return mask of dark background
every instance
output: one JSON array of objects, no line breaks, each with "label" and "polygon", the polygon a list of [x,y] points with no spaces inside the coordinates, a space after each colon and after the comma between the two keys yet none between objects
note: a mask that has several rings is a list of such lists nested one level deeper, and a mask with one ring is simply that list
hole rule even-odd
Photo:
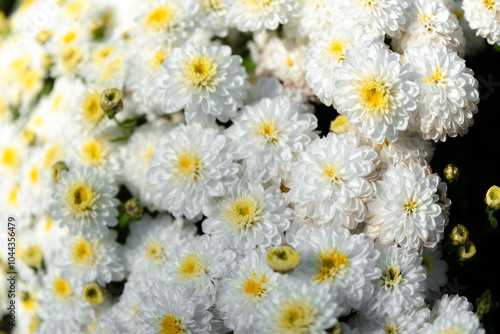
[{"label": "dark background", "polygon": [[[450,267],[448,271],[449,284],[445,288],[447,293],[464,295],[476,306],[476,300],[487,289],[491,289],[493,301],[500,301],[499,276],[496,270],[500,268],[500,227],[493,229],[489,224],[485,211],[484,196],[491,185],[500,185],[500,166],[498,150],[500,143],[500,65],[500,53],[488,45],[485,51],[474,57],[466,57],[466,65],[473,70],[478,81],[481,100],[478,114],[474,116],[475,124],[464,137],[450,138],[445,143],[438,143],[431,165],[434,171],[444,179],[443,170],[447,164],[452,163],[460,169],[460,177],[456,183],[448,185],[448,197],[452,202],[450,212],[450,222],[447,228],[444,243],[443,256]],[[448,234],[456,224],[462,224],[469,229],[472,242],[476,245],[477,252],[475,257],[464,263],[460,263],[455,249],[447,246]],[[317,105],[317,114],[321,131],[327,132],[331,121],[338,115],[332,108]],[[484,317],[482,321],[488,333],[494,333],[499,312],[498,308]],[[9,12],[14,2],[13,0],[0,0],[0,11]],[[500,219],[500,214],[495,215]]]}]

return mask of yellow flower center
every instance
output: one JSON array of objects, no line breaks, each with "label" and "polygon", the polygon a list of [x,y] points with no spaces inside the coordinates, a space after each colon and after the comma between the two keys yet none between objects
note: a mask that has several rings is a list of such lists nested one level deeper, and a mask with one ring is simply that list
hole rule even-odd
[{"label": "yellow flower center", "polygon": [[92,244],[88,242],[80,235],[74,241],[71,247],[71,252],[73,260],[77,265],[89,265],[93,263],[95,259],[94,253],[92,248]]},{"label": "yellow flower center", "polygon": [[84,99],[82,107],[83,107],[83,117],[86,122],[90,124],[95,124],[99,122],[105,115],[103,110],[100,105],[100,93],[92,93],[87,95]]},{"label": "yellow flower center", "polygon": [[196,254],[188,254],[184,256],[180,262],[179,269],[178,268],[179,275],[184,282],[188,282],[199,277],[200,277],[200,273],[203,267],[202,259],[201,259],[200,255],[195,253]]},{"label": "yellow flower center", "polygon": [[105,66],[103,71],[102,74],[101,79],[106,82],[114,79],[119,76],[121,72],[124,67],[124,61],[123,57],[117,57],[111,61]]},{"label": "yellow flower center", "polygon": [[155,71],[155,73],[158,69],[163,63],[165,57],[168,56],[169,52],[162,50],[160,50],[156,52],[154,56],[153,66]]},{"label": "yellow flower center", "polygon": [[172,7],[165,6],[161,6],[154,9],[147,15],[146,20],[146,26],[151,29],[157,31],[168,28],[171,24],[172,19],[174,18],[175,12]]},{"label": "yellow flower center", "polygon": [[279,133],[279,132],[276,128],[276,121],[274,120],[267,120],[258,124],[257,129],[257,135],[260,136],[264,137],[267,141],[268,143],[275,142],[278,140],[276,138]]},{"label": "yellow flower center", "polygon": [[80,62],[82,59],[82,52],[75,46],[74,46],[66,48],[61,55],[61,59],[62,63],[66,70],[70,72],[74,72],[77,66]]},{"label": "yellow flower center", "polygon": [[31,267],[33,268],[37,268],[41,266],[43,261],[43,257],[42,248],[40,245],[36,244],[28,246],[26,249],[24,249],[20,255],[20,258],[27,264]]},{"label": "yellow flower center", "polygon": [[411,200],[404,204],[404,210],[408,215],[416,212],[418,208],[417,202],[416,204],[413,200]]},{"label": "yellow flower center", "polygon": [[32,183],[37,184],[39,181],[39,173],[38,166],[32,166],[32,167],[29,174],[29,178]]},{"label": "yellow flower center", "polygon": [[90,139],[83,144],[82,149],[82,154],[84,159],[89,165],[96,166],[100,164],[105,154],[104,149],[104,148],[98,140],[94,139]]},{"label": "yellow flower center", "polygon": [[201,169],[203,165],[196,154],[193,152],[184,152],[178,155],[176,164],[177,170],[177,175],[181,176],[195,180],[199,177],[201,173]]},{"label": "yellow flower center", "polygon": [[62,42],[67,45],[76,40],[77,36],[77,33],[73,31],[70,31],[70,32],[62,36]]},{"label": "yellow flower center", "polygon": [[244,292],[251,297],[262,297],[262,295],[266,292],[266,288],[263,285],[268,282],[265,273],[261,279],[258,278],[256,273],[254,271],[253,275],[253,278],[249,278],[246,282],[244,288]]},{"label": "yellow flower center", "polygon": [[161,261],[162,263],[165,258],[164,253],[164,248],[157,241],[153,241],[149,246],[146,253],[146,256],[157,262]]},{"label": "yellow flower center", "polygon": [[334,38],[329,43],[327,51],[334,56],[338,58],[338,63],[345,60],[345,53],[344,55],[346,44],[345,46],[345,42],[339,39]]},{"label": "yellow flower center", "polygon": [[280,333],[287,334],[304,333],[308,333],[310,325],[314,320],[314,309],[312,305],[308,302],[303,300],[286,300],[283,304],[280,312],[278,316],[277,323]]},{"label": "yellow flower center", "polygon": [[67,199],[69,205],[73,213],[78,216],[87,215],[89,211],[93,208],[94,204],[101,195],[94,193],[90,187],[83,182],[79,182],[71,187],[68,192]]},{"label": "yellow flower center", "polygon": [[349,122],[346,115],[339,115],[331,122],[330,127],[330,131],[335,133],[338,134],[347,132],[350,123]]},{"label": "yellow flower center", "polygon": [[385,84],[378,81],[374,79],[370,79],[365,82],[362,87],[361,92],[361,98],[363,107],[369,112],[372,113],[387,114],[390,100],[390,91],[389,87]]},{"label": "yellow flower center", "polygon": [[437,84],[441,82],[445,79],[446,79],[446,75],[442,75],[441,73],[441,69],[438,67],[436,67],[432,76],[433,77],[427,78],[425,79],[427,83],[433,83]]},{"label": "yellow flower center", "polygon": [[185,79],[192,87],[197,88],[205,88],[213,85],[217,74],[218,65],[214,62],[212,58],[199,54],[184,64]]},{"label": "yellow flower center", "polygon": [[21,292],[21,302],[23,306],[24,309],[29,312],[33,312],[36,308],[38,305],[38,303],[29,292]]},{"label": "yellow flower center", "polygon": [[400,331],[398,325],[394,323],[389,323],[384,326],[384,330],[385,334],[398,334]]},{"label": "yellow flower center", "polygon": [[53,285],[53,291],[56,297],[60,299],[67,299],[73,295],[71,284],[67,281],[59,277],[54,280]]},{"label": "yellow flower center", "polygon": [[401,270],[400,269],[399,265],[395,264],[386,269],[383,273],[381,279],[382,286],[386,288],[388,290],[392,290],[401,282],[402,278]]},{"label": "yellow flower center", "polygon": [[48,149],[46,153],[44,158],[43,167],[47,169],[51,168],[62,156],[63,154],[63,149],[61,144],[60,143],[56,143]]},{"label": "yellow flower center", "polygon": [[160,333],[163,334],[179,334],[184,333],[184,330],[181,325],[182,322],[181,319],[175,317],[170,315],[166,315],[160,323],[161,327]]},{"label": "yellow flower center", "polygon": [[202,5],[205,11],[210,12],[218,12],[224,10],[225,8],[223,0],[202,0]]},{"label": "yellow flower center", "polygon": [[266,9],[268,9],[272,6],[275,1],[273,0],[244,0],[244,2],[243,3],[255,11]]},{"label": "yellow flower center", "polygon": [[19,162],[19,155],[17,154],[17,150],[13,147],[5,147],[1,155],[1,163],[5,166],[9,168],[13,168],[16,167]]},{"label": "yellow flower center", "polygon": [[112,54],[115,50],[116,49],[112,46],[104,46],[97,50],[94,54],[94,60],[96,64],[101,65],[102,65],[108,56]]},{"label": "yellow flower center", "polygon": [[335,280],[337,276],[343,272],[349,265],[348,257],[343,254],[338,250],[334,250],[328,249],[318,254],[318,259],[319,269],[317,274],[314,279],[317,283],[324,283],[331,280]]},{"label": "yellow flower center", "polygon": [[35,333],[40,325],[42,321],[41,320],[41,319],[36,316],[31,316],[29,324],[29,333]]},{"label": "yellow flower center", "polygon": [[7,204],[12,207],[17,209],[18,208],[19,208],[18,194],[19,194],[20,187],[19,185],[15,185],[10,191],[8,194],[7,199]]},{"label": "yellow flower center", "polygon": [[230,212],[225,215],[232,221],[232,224],[243,227],[249,227],[253,226],[256,221],[256,218],[259,212],[258,205],[254,199],[249,196],[245,196],[236,199],[232,204],[230,208]]},{"label": "yellow flower center", "polygon": [[496,2],[493,0],[483,0],[483,2],[487,9],[494,9]]}]

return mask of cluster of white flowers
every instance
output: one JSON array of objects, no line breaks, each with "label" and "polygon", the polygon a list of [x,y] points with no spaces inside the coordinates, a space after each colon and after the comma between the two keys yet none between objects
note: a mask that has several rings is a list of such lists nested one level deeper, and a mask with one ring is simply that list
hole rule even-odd
[{"label": "cluster of white flowers", "polygon": [[[478,83],[463,57],[477,53],[482,40],[500,43],[500,0],[313,0],[22,0],[8,17],[0,16],[0,188],[1,250],[7,249],[7,218],[16,218],[17,319],[13,334],[37,333],[162,334],[199,333],[326,333],[341,327],[344,333],[485,333],[480,321],[465,297],[443,293],[448,266],[441,258],[441,244],[451,211],[446,184],[430,167],[435,142],[467,134],[479,103]],[[0,315],[8,314],[7,257],[0,251]],[[122,92],[123,109],[115,116],[102,104],[102,91],[113,88]],[[123,204],[131,198],[138,199],[144,211],[139,219]],[[331,111],[332,124],[319,124],[316,112],[319,107]],[[282,271],[273,262],[272,253],[279,260],[292,267]],[[294,254],[280,249],[285,244]],[[331,128],[325,136],[318,130]]]}]

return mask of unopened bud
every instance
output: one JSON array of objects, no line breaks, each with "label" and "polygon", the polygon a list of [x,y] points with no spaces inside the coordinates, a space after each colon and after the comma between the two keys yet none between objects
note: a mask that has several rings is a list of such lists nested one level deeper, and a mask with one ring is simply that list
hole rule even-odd
[{"label": "unopened bud", "polygon": [[109,119],[113,119],[124,107],[123,102],[123,94],[120,90],[115,88],[106,89],[102,92],[100,101],[101,107]]},{"label": "unopened bud", "polygon": [[498,302],[494,302],[492,299],[491,292],[490,290],[486,290],[476,301],[477,307],[477,314],[479,319],[482,319],[482,317],[498,307]]},{"label": "unopened bud", "polygon": [[458,254],[460,261],[466,261],[472,258],[476,253],[476,248],[474,244],[470,241],[466,243],[466,244],[459,247]]},{"label": "unopened bud", "polygon": [[300,263],[300,255],[298,251],[288,244],[284,244],[275,248],[272,248],[268,250],[266,258],[266,262],[271,269],[282,274],[287,274],[292,272]]},{"label": "unopened bud", "polygon": [[487,192],[485,198],[485,202],[488,207],[492,210],[497,211],[500,209],[500,187],[499,187],[495,185],[491,187],[490,187]]},{"label": "unopened bud", "polygon": [[57,183],[61,177],[63,171],[68,171],[68,167],[67,166],[64,162],[60,161],[58,162],[56,162],[52,167],[52,176],[53,180]]},{"label": "unopened bud", "polygon": [[341,323],[337,321],[337,322],[332,328],[327,331],[327,333],[332,334],[342,334],[344,333],[342,328],[340,324]]},{"label": "unopened bud", "polygon": [[90,28],[89,29],[90,33],[95,40],[99,40],[103,38],[105,36],[110,19],[110,13],[104,13],[104,14],[96,19],[90,24]]},{"label": "unopened bud", "polygon": [[83,290],[83,295],[85,299],[89,304],[94,305],[101,305],[104,301],[106,297],[106,291],[100,286],[95,282],[91,282],[86,285]]},{"label": "unopened bud", "polygon": [[133,198],[126,201],[124,207],[126,213],[133,219],[138,219],[142,218],[143,208],[140,202],[137,198]]},{"label": "unopened bud", "polygon": [[460,174],[458,167],[452,164],[448,164],[445,168],[443,172],[446,180],[450,183],[452,183],[457,182]]},{"label": "unopened bud", "polygon": [[461,246],[466,244],[469,240],[469,233],[468,229],[464,226],[460,224],[457,224],[453,229],[450,235],[450,239],[452,240],[452,244],[456,246]]}]

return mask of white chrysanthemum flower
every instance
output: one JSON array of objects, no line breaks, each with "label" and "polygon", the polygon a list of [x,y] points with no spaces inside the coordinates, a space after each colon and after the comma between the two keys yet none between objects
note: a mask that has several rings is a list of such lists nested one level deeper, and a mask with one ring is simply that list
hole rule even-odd
[{"label": "white chrysanthemum flower", "polygon": [[166,113],[171,113],[184,109],[187,123],[205,123],[213,126],[216,118],[223,122],[227,122],[229,118],[235,116],[238,109],[243,106],[246,91],[249,86],[245,69],[241,66],[242,58],[237,55],[231,55],[231,48],[227,46],[198,46],[186,42],[183,46],[173,49],[172,53],[166,57],[162,65],[158,70],[155,85],[156,93],[162,97],[162,110]]},{"label": "white chrysanthemum flower", "polygon": [[330,0],[318,0],[314,1],[304,1],[302,6],[301,15],[290,24],[288,25],[293,25],[293,32],[300,37],[306,37],[312,41],[317,39],[321,34],[332,26],[335,20],[335,11],[332,11],[331,6],[329,6]]},{"label": "white chrysanthemum flower", "polygon": [[462,7],[465,19],[469,22],[470,27],[475,30],[477,35],[487,39],[488,43],[493,45],[500,42],[500,1],[496,0],[463,0]]},{"label": "white chrysanthemum flower", "polygon": [[89,55],[89,60],[85,65],[83,72],[83,76],[86,81],[87,82],[103,89],[112,87],[119,89],[123,89],[124,83],[128,74],[128,70],[126,62],[126,56],[129,45],[120,39],[116,39],[107,41],[98,47],[90,50]]},{"label": "white chrysanthemum flower", "polygon": [[465,57],[474,57],[480,54],[485,51],[487,44],[486,40],[481,36],[476,34],[476,30],[472,29],[468,20],[464,17],[464,13],[462,7],[463,0],[454,1],[454,5],[452,8],[453,13],[458,17],[459,23],[462,28],[464,37],[465,49]]},{"label": "white chrysanthemum flower", "polygon": [[336,296],[336,301],[344,310],[343,315],[348,314],[351,308],[358,310],[371,298],[374,290],[372,281],[381,277],[381,270],[375,267],[375,261],[379,254],[374,248],[373,240],[364,236],[363,234],[351,235],[347,229],[333,225],[327,228],[311,229],[304,228],[298,231],[292,244],[300,254],[301,262],[291,275],[301,277],[302,281],[315,282],[330,288],[328,293]]},{"label": "white chrysanthemum flower", "polygon": [[94,334],[123,334],[127,333],[128,328],[124,325],[119,317],[119,314],[124,311],[118,307],[119,303],[113,304],[113,306],[102,313],[97,323],[96,328]]},{"label": "white chrysanthemum flower", "polygon": [[244,257],[239,257],[233,270],[219,282],[219,290],[216,305],[225,324],[228,328],[238,333],[255,333],[255,318],[258,311],[268,301],[269,297],[278,286],[281,278],[281,275],[273,271],[265,262],[265,253],[261,250],[253,250],[246,253]]},{"label": "white chrysanthemum flower", "polygon": [[46,319],[41,323],[39,325],[36,330],[36,334],[65,334],[69,333],[76,334],[84,334],[85,332],[82,325],[80,325],[72,320],[66,319],[55,319],[49,318],[51,319]]},{"label": "white chrysanthemum flower", "polygon": [[432,251],[424,247],[422,263],[426,268],[427,272],[426,277],[427,277],[426,282],[428,290],[426,296],[426,301],[432,301],[440,298],[442,294],[441,289],[448,281],[447,273],[448,265],[445,260],[441,259],[442,251],[439,245],[438,248]]},{"label": "white chrysanthemum flower", "polygon": [[227,15],[229,10],[228,5],[224,0],[197,0],[200,4],[200,14],[198,19],[200,26],[212,32],[216,35],[220,37],[226,37],[228,33],[228,28]]},{"label": "white chrysanthemum flower", "polygon": [[196,19],[199,8],[198,4],[191,0],[182,1],[170,0],[156,0],[145,2],[134,2],[138,5],[134,8],[136,16],[136,21],[134,29],[130,33],[131,38],[137,40],[146,38],[155,40],[157,44],[165,44],[169,46],[178,45],[184,42],[195,29],[197,25]]},{"label": "white chrysanthemum flower", "polygon": [[364,33],[363,27],[357,26],[351,29],[340,27],[333,28],[323,32],[320,36],[309,49],[304,64],[306,72],[305,78],[307,82],[321,102],[329,107],[332,104],[333,92],[336,88],[334,84],[334,69],[342,65],[345,59],[345,51],[348,49],[363,49],[378,41],[372,35]]},{"label": "white chrysanthemum flower", "polygon": [[127,271],[131,273],[155,272],[160,270],[165,263],[172,260],[187,240],[193,239],[197,231],[194,224],[187,223],[181,218],[173,220],[170,215],[160,215],[153,219],[148,215],[144,215],[141,219],[130,224],[130,233],[124,248],[124,257]]},{"label": "white chrysanthemum flower", "polygon": [[462,136],[468,132],[468,128],[473,125],[473,115],[477,113],[477,105],[479,101],[478,81],[473,76],[472,70],[466,67],[465,61],[454,52],[433,44],[414,49],[407,49],[406,60],[411,64],[420,90],[418,106],[418,115],[415,125],[425,140],[445,141],[447,136],[451,137]]},{"label": "white chrysanthemum flower", "polygon": [[166,264],[165,269],[165,276],[170,281],[183,284],[193,296],[197,296],[202,300],[207,302],[209,307],[214,303],[217,291],[217,287],[219,280],[227,274],[234,264],[236,257],[236,253],[224,247],[219,238],[206,235],[202,235],[187,241],[184,247],[176,254],[174,259]]},{"label": "white chrysanthemum flower", "polygon": [[157,148],[149,162],[150,168],[147,175],[148,185],[153,196],[152,200],[158,200],[158,206],[169,211],[176,217],[185,216],[189,219],[200,217],[203,212],[207,217],[211,207],[212,197],[224,196],[230,187],[234,185],[238,180],[239,165],[233,162],[232,154],[228,152],[228,147],[226,143],[226,137],[213,128],[204,128],[198,125],[180,125],[168,133],[166,137],[157,144]]},{"label": "white chrysanthemum flower", "polygon": [[382,272],[381,278],[374,282],[375,291],[371,300],[365,305],[361,311],[363,315],[369,318],[384,316],[384,315],[395,316],[405,310],[409,310],[423,307],[426,288],[425,282],[426,278],[426,271],[425,267],[421,265],[422,261],[421,257],[415,252],[410,252],[403,248],[398,248],[394,246],[389,246],[377,244],[376,249],[380,252],[380,256],[377,260],[376,265]]},{"label": "white chrysanthemum flower", "polygon": [[91,305],[86,302],[82,293],[83,286],[76,280],[71,277],[63,276],[58,268],[50,267],[48,271],[43,278],[42,307],[44,311],[44,318],[52,320],[70,320],[75,323],[85,324],[94,321],[95,317],[95,312]]},{"label": "white chrysanthemum flower", "polygon": [[472,303],[468,301],[466,297],[457,295],[451,295],[445,294],[439,299],[435,300],[432,309],[431,320],[435,319],[442,316],[449,316],[461,311],[472,312],[474,307]]},{"label": "white chrysanthemum flower", "polygon": [[389,333],[408,334],[413,334],[418,333],[424,324],[428,319],[430,311],[427,307],[415,310],[406,310],[396,315],[391,316],[387,315],[380,317],[370,319],[360,316],[354,320],[355,326],[361,333],[368,334],[385,334]]},{"label": "white chrysanthemum flower", "polygon": [[441,1],[435,0],[417,0],[412,1],[408,12],[409,20],[406,29],[399,38],[394,39],[391,43],[396,51],[402,53],[408,48],[416,48],[423,45],[433,44],[445,47],[454,51],[462,58],[465,54],[465,42],[463,36],[463,32],[456,16],[452,13],[451,9],[447,8]]},{"label": "white chrysanthemum flower", "polygon": [[399,131],[404,131],[413,120],[412,112],[417,106],[415,99],[418,93],[418,86],[413,82],[409,64],[401,64],[399,55],[391,52],[377,43],[361,51],[353,49],[347,50],[345,54],[346,61],[342,67],[336,67],[334,75],[336,88],[333,92],[334,106],[340,114],[346,114],[349,121],[375,140],[379,145],[386,140],[390,142],[397,140]]},{"label": "white chrysanthemum flower", "polygon": [[273,35],[268,38],[262,40],[264,40],[256,60],[255,76],[260,77],[267,76],[274,77],[283,82],[283,86],[297,91],[308,98],[314,95],[305,78],[304,60],[307,54],[307,46],[303,43],[297,43],[293,38],[282,38]]},{"label": "white chrysanthemum flower", "polygon": [[67,238],[62,246],[62,252],[61,267],[64,274],[69,276],[73,276],[83,284],[95,281],[102,286],[113,281],[121,281],[124,277],[124,268],[120,254],[121,248],[115,240],[117,236],[117,231],[111,230],[104,238],[94,238],[90,241],[85,240],[82,235],[71,236]]},{"label": "white chrysanthemum flower", "polygon": [[156,204],[152,199],[153,195],[151,194],[150,189],[147,185],[147,172],[149,168],[149,162],[156,149],[157,144],[165,134],[175,127],[172,123],[160,119],[154,122],[149,122],[144,125],[137,128],[128,140],[125,145],[120,148],[120,159],[122,163],[123,173],[123,182],[134,197],[138,198],[143,206],[147,206],[152,211],[156,208]]},{"label": "white chrysanthemum flower", "polygon": [[236,187],[231,189],[228,195],[222,198],[217,204],[213,206],[208,218],[202,224],[203,232],[209,234],[220,237],[224,246],[240,253],[258,247],[280,246],[284,238],[284,232],[289,226],[294,213],[288,206],[288,202],[277,186],[264,187],[261,183],[253,183],[243,180]]},{"label": "white chrysanthemum flower", "polygon": [[452,333],[475,334],[484,334],[486,333],[479,320],[476,314],[469,311],[459,310],[458,311],[437,317],[432,324],[428,323],[421,329],[420,333],[425,334],[439,334]]},{"label": "white chrysanthemum flower", "polygon": [[302,104],[295,103],[285,96],[279,96],[272,98],[264,98],[252,105],[244,107],[237,117],[233,119],[233,124],[226,132],[228,137],[232,139],[231,146],[235,159],[243,159],[250,179],[266,183],[271,180],[277,185],[289,178],[292,163],[297,160],[297,156],[317,135],[313,132],[317,126],[317,119],[313,114],[305,112]]},{"label": "white chrysanthemum flower", "polygon": [[278,28],[279,24],[285,24],[291,21],[299,15],[301,2],[293,0],[229,0],[227,3],[228,9],[227,18],[228,22],[236,27],[239,31],[246,32],[253,32],[257,34],[263,33],[267,30],[274,30]]},{"label": "white chrysanthemum flower", "polygon": [[292,167],[291,189],[289,193],[289,200],[296,203],[296,210],[303,219],[312,219],[315,224],[320,225],[335,223],[353,230],[365,217],[366,210],[364,202],[373,194],[374,186],[369,180],[373,175],[378,162],[376,151],[366,146],[360,146],[358,138],[350,134],[343,134],[339,136],[330,132],[327,137],[315,140],[307,146],[306,151],[301,154],[299,159]]},{"label": "white chrysanthemum flower", "polygon": [[338,321],[341,309],[332,295],[327,292],[328,288],[323,285],[308,284],[307,283],[283,278],[280,282],[280,286],[271,294],[270,299],[259,311],[255,319],[255,324],[258,333],[263,333],[267,334],[276,333],[290,334],[297,333],[326,334],[328,329],[332,328]]},{"label": "white chrysanthemum flower", "polygon": [[380,1],[364,0],[342,1],[335,0],[330,3],[337,5],[339,15],[342,20],[350,20],[350,18],[355,18],[355,22],[364,28],[367,33],[377,36],[384,37],[386,34],[391,37],[397,37],[405,27],[407,20],[407,9],[410,5],[411,1],[405,0],[384,0]]},{"label": "white chrysanthemum flower", "polygon": [[367,203],[368,212],[366,220],[366,233],[380,243],[385,244],[395,243],[409,250],[416,250],[421,253],[423,247],[434,249],[438,243],[443,237],[444,229],[448,222],[447,209],[449,205],[449,199],[439,197],[445,183],[441,181],[437,174],[431,174],[427,168],[413,164],[407,167],[400,165],[389,166],[388,170],[382,175],[382,179],[377,182],[377,190],[375,194]]},{"label": "white chrysanthemum flower", "polygon": [[108,226],[114,226],[118,223],[117,218],[118,212],[116,208],[119,202],[114,196],[117,194],[118,190],[114,184],[108,182],[108,178],[103,172],[97,172],[92,168],[87,168],[77,167],[63,172],[61,178],[55,187],[52,196],[54,200],[49,209],[53,212],[54,220],[58,221],[61,226],[68,226],[71,234],[75,235],[82,233],[83,237],[89,241],[96,237],[100,238],[108,233]]},{"label": "white chrysanthemum flower", "polygon": [[216,333],[216,328],[221,326],[218,320],[213,319],[213,314],[206,309],[206,305],[190,295],[184,286],[175,283],[157,282],[152,285],[145,291],[141,294],[141,298],[135,320],[138,332],[146,334],[167,333],[182,333],[205,334]]}]

